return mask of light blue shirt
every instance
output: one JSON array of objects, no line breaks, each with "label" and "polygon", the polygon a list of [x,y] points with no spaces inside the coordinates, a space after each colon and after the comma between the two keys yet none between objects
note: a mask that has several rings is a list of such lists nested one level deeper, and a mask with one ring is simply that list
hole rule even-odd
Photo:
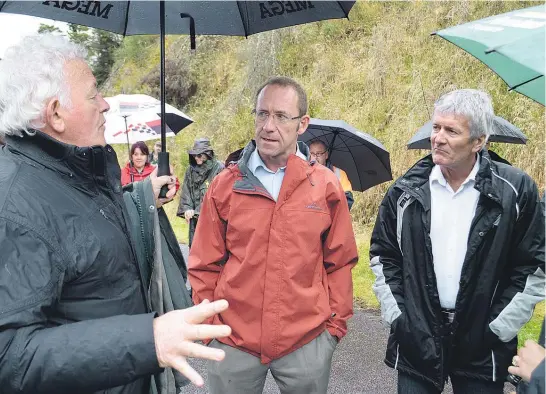
[{"label": "light blue shirt", "polygon": [[[276,202],[282,185],[282,183],[284,178],[286,166],[280,168],[275,172],[271,171],[265,164],[259,154],[257,147],[251,155],[248,163],[248,167],[253,174],[255,175]],[[307,162],[307,159],[300,151],[298,146],[297,148],[296,155]]]}]

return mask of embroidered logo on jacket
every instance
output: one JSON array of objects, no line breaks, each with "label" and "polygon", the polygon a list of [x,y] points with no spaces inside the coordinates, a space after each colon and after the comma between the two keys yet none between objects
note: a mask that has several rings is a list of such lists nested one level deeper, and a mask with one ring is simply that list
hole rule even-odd
[{"label": "embroidered logo on jacket", "polygon": [[305,208],[315,210],[322,211],[322,208],[315,202],[313,202],[305,206]]}]

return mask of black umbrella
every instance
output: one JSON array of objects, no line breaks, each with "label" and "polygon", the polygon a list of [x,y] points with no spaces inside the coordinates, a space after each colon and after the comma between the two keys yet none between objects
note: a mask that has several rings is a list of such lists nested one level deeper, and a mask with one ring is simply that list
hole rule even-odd
[{"label": "black umbrella", "polygon": [[355,1],[170,1],[160,1],[0,1],[0,12],[29,15],[77,24],[125,35],[160,34],[161,44],[161,70],[160,75],[161,97],[161,135],[162,151],[159,157],[158,174],[163,175],[170,173],[166,146],[164,114],[165,92],[164,82],[165,76],[165,34],[191,34],[191,49],[195,49],[195,34],[212,35],[244,36],[275,29],[328,19],[346,18]]},{"label": "black umbrella", "polygon": [[312,118],[306,132],[299,136],[299,140],[309,144],[320,139],[329,149],[329,162],[345,171],[355,191],[364,191],[374,186],[387,181],[392,180],[389,153],[381,143],[370,135],[362,132],[342,121],[336,120],[324,120]]},{"label": "black umbrella", "polygon": [[[527,138],[521,130],[503,118],[495,115],[492,125],[492,130],[489,139],[490,142],[499,142],[517,144],[526,144]],[[432,121],[429,121],[422,126],[412,138],[408,141],[407,145],[408,149],[431,149],[430,138],[432,131]]]}]

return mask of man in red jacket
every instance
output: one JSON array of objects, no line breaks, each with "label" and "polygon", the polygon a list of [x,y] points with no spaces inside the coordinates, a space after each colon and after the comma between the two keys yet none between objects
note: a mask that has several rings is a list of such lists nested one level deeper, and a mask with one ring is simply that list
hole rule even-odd
[{"label": "man in red jacket", "polygon": [[309,122],[306,94],[299,84],[290,78],[278,77],[269,80],[258,90],[255,103],[255,139],[246,146],[239,161],[218,175],[211,184],[202,204],[199,223],[189,258],[189,275],[195,302],[225,298],[230,304],[230,310],[213,318],[212,324],[229,324],[232,328],[232,336],[213,342],[208,346],[226,351],[226,360],[218,365],[208,364],[209,389],[211,393],[234,394],[261,393],[269,369],[283,393],[326,393],[333,353],[338,342],[347,333],[347,321],[353,314],[353,295],[351,271],[358,258],[350,216],[344,192],[334,173],[325,167],[308,162],[309,151],[306,145],[297,143],[297,137],[305,131]]}]

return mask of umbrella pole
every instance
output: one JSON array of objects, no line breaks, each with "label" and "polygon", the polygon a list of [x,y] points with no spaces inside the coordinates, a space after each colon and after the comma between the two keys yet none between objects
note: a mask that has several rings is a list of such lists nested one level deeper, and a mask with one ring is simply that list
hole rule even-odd
[{"label": "umbrella pole", "polygon": [[127,117],[130,115],[122,115],[123,119],[124,117],[125,127],[125,131],[127,142],[128,153],[130,170],[130,174],[131,182],[134,182],[134,177],[132,169],[133,168],[132,159],[131,155],[130,150],[129,133],[127,125]]},{"label": "umbrella pole", "polygon": [[[166,150],[166,138],[165,109],[166,94],[165,89],[165,1],[161,0],[160,3],[160,84],[161,96],[160,100],[161,112],[161,151],[158,156],[158,176],[166,175],[170,175],[169,154]],[[161,189],[159,196],[161,198],[165,198],[168,191],[167,185],[164,185]]]}]

